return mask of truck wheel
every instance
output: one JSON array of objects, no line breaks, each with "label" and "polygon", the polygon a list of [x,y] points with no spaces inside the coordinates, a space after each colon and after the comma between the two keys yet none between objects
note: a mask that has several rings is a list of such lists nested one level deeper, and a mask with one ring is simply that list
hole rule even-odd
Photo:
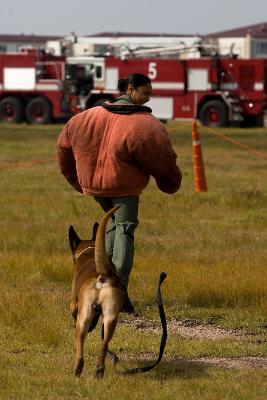
[{"label": "truck wheel", "polygon": [[52,114],[51,107],[48,101],[44,98],[40,97],[36,97],[36,98],[31,99],[27,105],[26,110],[26,119],[29,123],[34,124],[46,124],[51,122],[52,118]]},{"label": "truck wheel", "polygon": [[23,106],[21,102],[17,98],[13,97],[6,97],[0,101],[0,121],[7,122],[17,123],[22,121],[23,119]]},{"label": "truck wheel", "polygon": [[256,117],[256,126],[259,127],[264,127],[264,114],[262,114]]},{"label": "truck wheel", "polygon": [[210,100],[203,104],[203,105],[200,110],[199,114],[199,118],[201,122],[205,125],[215,127],[220,127],[227,126],[228,124],[228,114],[227,109],[225,105],[222,101],[216,100]]},{"label": "truck wheel", "polygon": [[244,117],[244,121],[242,121],[241,126],[242,127],[248,128],[255,127],[264,127],[264,114],[260,114],[262,115],[254,116],[246,116]]}]

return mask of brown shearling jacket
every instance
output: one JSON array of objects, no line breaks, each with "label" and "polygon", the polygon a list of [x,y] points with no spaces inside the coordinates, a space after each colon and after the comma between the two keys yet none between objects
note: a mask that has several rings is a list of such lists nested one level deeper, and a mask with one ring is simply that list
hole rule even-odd
[{"label": "brown shearling jacket", "polygon": [[161,191],[172,194],[179,189],[182,177],[181,173],[176,163],[176,155],[172,148],[168,135],[162,123],[152,116],[148,107],[132,105],[106,104],[104,107],[100,106],[89,109],[71,118],[61,132],[57,141],[57,155],[61,172],[72,186],[77,190],[88,195],[110,197],[119,197],[133,195],[139,195],[147,185],[151,174],[155,178],[157,185]]}]

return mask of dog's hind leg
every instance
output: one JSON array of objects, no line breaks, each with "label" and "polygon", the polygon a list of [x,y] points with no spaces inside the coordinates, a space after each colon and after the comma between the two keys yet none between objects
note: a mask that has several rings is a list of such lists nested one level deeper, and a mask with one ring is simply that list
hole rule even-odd
[{"label": "dog's hind leg", "polygon": [[80,376],[82,372],[84,364],[83,350],[84,346],[84,342],[88,332],[90,326],[95,316],[95,312],[91,306],[91,299],[87,298],[85,302],[83,300],[81,309],[79,309],[76,325],[76,329],[75,333],[76,339],[76,360],[74,372],[74,376]]},{"label": "dog's hind leg", "polygon": [[100,354],[98,358],[96,369],[95,373],[97,378],[102,378],[104,374],[105,366],[105,361],[106,355],[108,351],[108,345],[113,336],[117,323],[118,318],[111,317],[107,316],[104,315],[103,319],[104,331],[104,336],[101,347]]},{"label": "dog's hind leg", "polygon": [[[107,351],[107,355],[111,357],[114,368],[119,361],[119,358],[116,353],[108,349]],[[104,326],[102,323],[101,336],[103,342],[104,336]]]}]

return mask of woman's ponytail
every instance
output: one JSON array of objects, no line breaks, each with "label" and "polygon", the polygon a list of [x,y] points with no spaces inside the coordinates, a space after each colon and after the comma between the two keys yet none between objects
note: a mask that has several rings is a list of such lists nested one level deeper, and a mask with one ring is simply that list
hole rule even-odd
[{"label": "woman's ponytail", "polygon": [[119,79],[118,84],[118,89],[121,93],[125,93],[128,85],[127,84],[126,79]]}]

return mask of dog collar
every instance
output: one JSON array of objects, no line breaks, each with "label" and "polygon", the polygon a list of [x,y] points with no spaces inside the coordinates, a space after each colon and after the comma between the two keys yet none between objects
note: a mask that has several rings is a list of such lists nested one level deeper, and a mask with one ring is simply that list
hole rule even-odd
[{"label": "dog collar", "polygon": [[89,254],[91,249],[93,249],[96,247],[94,246],[88,246],[88,247],[84,249],[77,255],[75,255],[75,262],[77,262],[80,257],[85,254]]}]

